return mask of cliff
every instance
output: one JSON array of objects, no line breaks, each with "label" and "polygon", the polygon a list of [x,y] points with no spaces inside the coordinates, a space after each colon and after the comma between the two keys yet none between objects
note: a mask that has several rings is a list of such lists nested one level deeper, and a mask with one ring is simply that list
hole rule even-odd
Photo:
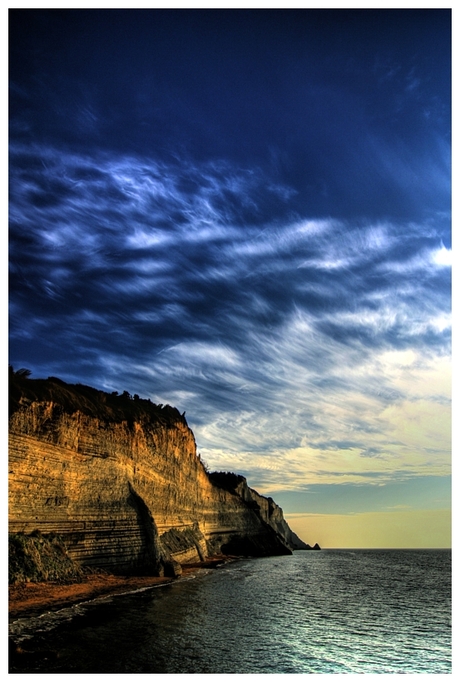
[{"label": "cliff", "polygon": [[271,498],[266,498],[249,488],[244,477],[231,474],[208,474],[196,452],[195,439],[183,416],[173,407],[156,405],[137,396],[110,394],[82,385],[68,385],[58,379],[34,380],[10,371],[9,465],[9,532],[56,534],[64,541],[69,557],[81,566],[104,568],[113,573],[177,574],[179,564],[195,562],[217,553],[258,556],[290,553],[292,549],[308,548],[289,528],[280,509]]}]

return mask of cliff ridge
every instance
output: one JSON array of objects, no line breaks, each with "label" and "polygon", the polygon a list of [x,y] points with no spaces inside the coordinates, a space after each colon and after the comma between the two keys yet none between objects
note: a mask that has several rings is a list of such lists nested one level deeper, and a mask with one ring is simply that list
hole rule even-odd
[{"label": "cliff ridge", "polygon": [[10,372],[9,465],[9,533],[59,535],[71,560],[81,567],[105,569],[118,574],[179,575],[181,564],[196,562],[216,554],[259,556],[291,553],[293,549],[309,549],[293,532],[284,519],[282,511],[271,498],[265,498],[249,487],[244,477],[227,473],[208,473],[196,452],[195,439],[183,415],[174,407],[158,405],[129,394],[106,393],[81,384],[71,385],[52,377],[46,380],[28,378],[27,374]]}]

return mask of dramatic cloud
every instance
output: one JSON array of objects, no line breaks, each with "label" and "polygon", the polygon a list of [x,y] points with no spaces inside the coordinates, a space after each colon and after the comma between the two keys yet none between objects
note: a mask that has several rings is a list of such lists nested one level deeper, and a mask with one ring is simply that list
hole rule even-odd
[{"label": "dramatic cloud", "polygon": [[[49,374],[88,375],[108,389],[126,389],[186,408],[203,452],[213,466],[218,466],[225,451],[229,467],[270,471],[281,450],[291,461],[285,484],[342,474],[356,481],[360,476],[360,457],[372,457],[372,470],[390,475],[402,452],[407,454],[404,466],[422,472],[430,466],[444,474],[448,466],[448,439],[439,437],[448,421],[450,322],[448,250],[442,245],[442,231],[433,220],[424,224],[383,222],[354,224],[336,219],[284,221],[246,225],[243,212],[246,205],[255,211],[267,199],[289,202],[289,188],[270,186],[262,172],[239,171],[228,164],[196,166],[158,164],[146,159],[116,157],[97,160],[46,149],[26,150],[12,146],[13,170],[17,156],[28,161],[12,175],[11,220],[16,227],[11,240],[12,262],[20,262],[12,280],[13,299],[11,337],[18,345],[34,345],[45,324],[57,332],[46,336],[56,360],[47,363]],[[72,366],[52,349],[63,344],[72,350]],[[444,453],[437,465],[424,455],[427,447]],[[413,420],[415,433],[408,443],[400,431]],[[423,418],[429,411],[438,427],[428,427]],[[224,200],[230,192],[236,209]],[[26,339],[22,320],[28,319]]]},{"label": "dramatic cloud", "polygon": [[269,493],[321,491],[325,498],[340,485],[377,489],[403,481],[444,479],[450,474],[450,83],[449,16],[445,11],[323,12],[237,12],[221,13],[47,11],[11,12],[10,219],[10,360],[14,367],[30,367],[34,377],[51,375],[113,391],[127,391],[184,409],[202,455],[212,469],[231,469],[247,475],[252,486]]}]

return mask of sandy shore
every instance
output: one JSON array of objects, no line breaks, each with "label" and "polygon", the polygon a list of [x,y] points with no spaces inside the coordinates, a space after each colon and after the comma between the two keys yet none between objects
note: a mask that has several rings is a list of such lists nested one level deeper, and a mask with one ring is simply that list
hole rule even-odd
[{"label": "sandy shore", "polygon": [[[142,576],[120,576],[105,574],[89,574],[81,582],[69,584],[62,584],[50,582],[42,583],[25,583],[9,586],[9,618],[25,617],[59,609],[79,602],[105,595],[111,595],[172,582],[174,578],[169,578]],[[205,568],[212,568],[237,558],[220,555],[199,563],[183,565],[183,575]]]}]

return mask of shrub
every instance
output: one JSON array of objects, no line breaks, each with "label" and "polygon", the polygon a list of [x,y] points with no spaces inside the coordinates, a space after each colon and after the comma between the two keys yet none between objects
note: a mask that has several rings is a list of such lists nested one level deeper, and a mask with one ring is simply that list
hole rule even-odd
[{"label": "shrub", "polygon": [[83,574],[81,568],[69,557],[64,543],[59,536],[52,534],[45,536],[38,530],[28,535],[22,533],[10,534],[8,546],[9,558],[9,583],[54,581],[63,582],[74,582],[80,580]]}]

